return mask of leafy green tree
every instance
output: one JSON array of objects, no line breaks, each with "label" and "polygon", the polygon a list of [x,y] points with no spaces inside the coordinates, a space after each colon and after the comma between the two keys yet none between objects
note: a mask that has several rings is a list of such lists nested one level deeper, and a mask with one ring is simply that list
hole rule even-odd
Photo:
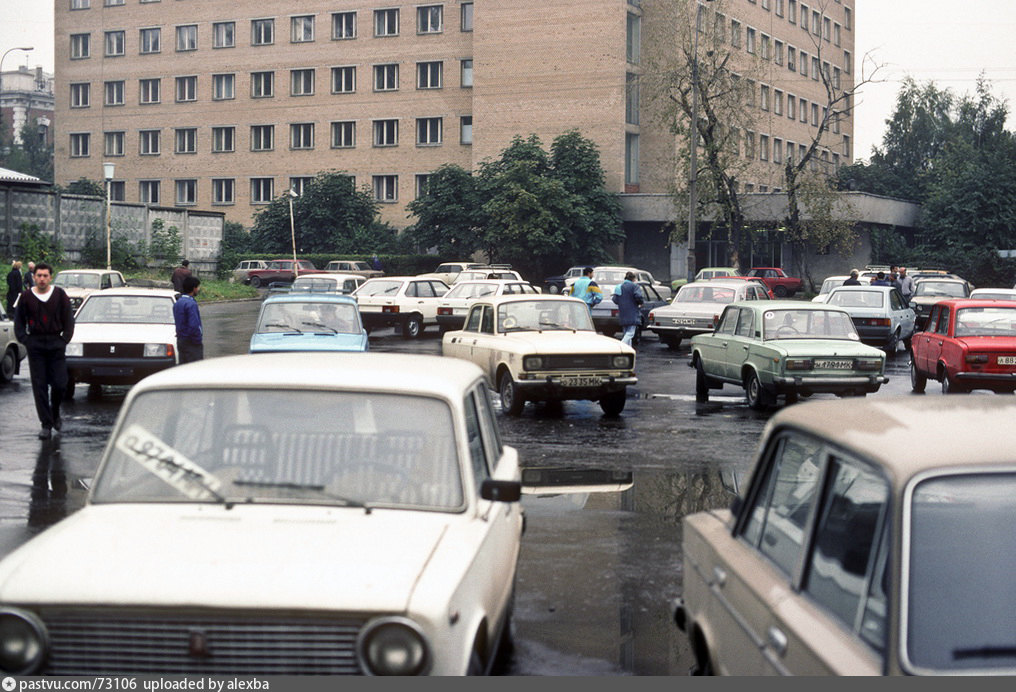
[{"label": "leafy green tree", "polygon": [[40,138],[37,131],[31,124],[26,122],[20,130],[20,141],[6,147],[0,146],[0,164],[4,167],[34,176],[44,181],[51,182],[53,178],[53,146]]},{"label": "leafy green tree", "polygon": [[63,191],[72,194],[89,195],[101,197],[105,198],[106,193],[104,188],[103,183],[82,177],[75,181],[69,184]]},{"label": "leafy green tree", "polygon": [[54,265],[62,263],[64,258],[63,249],[59,241],[41,232],[37,224],[21,223],[18,244],[19,251],[17,255],[24,258],[25,264],[29,261],[39,262],[44,261]]},{"label": "leafy green tree", "polygon": [[407,210],[416,217],[416,222],[405,232],[420,248],[435,248],[439,256],[453,258],[469,258],[481,247],[481,230],[484,226],[481,199],[476,179],[466,170],[454,164],[444,164],[428,176],[425,193],[407,204]]},{"label": "leafy green tree", "polygon": [[174,226],[167,227],[162,219],[157,218],[152,221],[151,241],[148,248],[149,253],[159,266],[175,266],[181,258],[182,242],[178,228]]}]

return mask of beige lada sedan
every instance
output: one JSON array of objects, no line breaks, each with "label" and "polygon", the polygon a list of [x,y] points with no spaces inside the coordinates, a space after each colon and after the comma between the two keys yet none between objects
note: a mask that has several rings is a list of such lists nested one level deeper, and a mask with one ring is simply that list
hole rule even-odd
[{"label": "beige lada sedan", "polygon": [[961,399],[912,397],[813,402],[786,408],[768,421],[750,481],[729,510],[710,510],[686,516],[683,521],[683,592],[674,609],[676,624],[688,634],[698,673],[740,675],[1016,675],[1016,530],[1016,438],[1011,433],[1016,406],[1012,398],[978,395]]}]

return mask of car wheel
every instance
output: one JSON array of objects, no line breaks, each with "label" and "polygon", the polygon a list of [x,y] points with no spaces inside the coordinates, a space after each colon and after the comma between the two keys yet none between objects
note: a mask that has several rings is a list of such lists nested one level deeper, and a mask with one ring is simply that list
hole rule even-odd
[{"label": "car wheel", "polygon": [[68,375],[67,383],[64,394],[64,401],[69,402],[73,400],[74,395],[76,386],[76,382],[72,376]]},{"label": "car wheel", "polygon": [[550,284],[548,288],[548,293],[552,294],[556,294],[560,293],[560,288],[555,284]]},{"label": "car wheel", "polygon": [[471,653],[466,674],[468,676],[482,676],[485,672],[482,658],[480,652],[474,647]]},{"label": "car wheel", "polygon": [[13,378],[17,362],[15,353],[13,348],[8,348],[0,361],[0,381],[6,382],[10,382]]},{"label": "car wheel", "polygon": [[912,353],[912,337],[908,337],[903,340],[903,341],[906,351]]},{"label": "car wheel", "polygon": [[777,285],[773,290],[774,294],[777,298],[786,298],[788,294],[787,288],[781,285]]},{"label": "car wheel", "polygon": [[768,397],[757,375],[754,371],[750,371],[746,378],[744,386],[749,406],[755,410],[764,410],[768,405]]},{"label": "car wheel", "polygon": [[893,333],[888,342],[884,348],[885,352],[888,357],[894,357],[896,353],[898,348],[899,338],[899,331]]},{"label": "car wheel", "polygon": [[696,360],[696,401],[701,402],[708,402],[709,398],[709,391],[708,382],[701,359]]},{"label": "car wheel", "polygon": [[423,327],[421,319],[418,315],[411,315],[405,319],[402,325],[402,338],[411,339],[419,338],[423,331]]},{"label": "car wheel", "polygon": [[790,405],[798,402],[799,398],[799,394],[796,392],[790,392],[785,395],[785,404]]},{"label": "car wheel", "polygon": [[661,337],[661,339],[666,345],[669,349],[674,350],[678,349],[681,343],[682,339],[673,337]]},{"label": "car wheel", "polygon": [[942,390],[942,394],[946,395],[949,394],[962,394],[969,393],[967,389],[959,385],[949,377],[948,373],[945,373],[941,381]]},{"label": "car wheel", "polygon": [[525,400],[509,372],[505,372],[500,381],[499,390],[502,408],[508,415],[515,416],[519,416],[523,411],[525,404]]},{"label": "car wheel", "polygon": [[611,392],[601,397],[599,404],[604,414],[608,416],[617,416],[622,412],[625,406],[627,397],[625,389],[620,391]]},{"label": "car wheel", "polygon": [[910,366],[910,375],[912,387],[912,391],[919,393],[923,393],[925,390],[928,377],[919,371],[912,356]]},{"label": "car wheel", "polygon": [[255,276],[250,279],[250,285],[253,287],[258,288],[262,287],[263,283],[260,277]]},{"label": "car wheel", "polygon": [[101,398],[102,394],[102,388],[101,384],[93,383],[88,384],[87,396],[90,398]]}]

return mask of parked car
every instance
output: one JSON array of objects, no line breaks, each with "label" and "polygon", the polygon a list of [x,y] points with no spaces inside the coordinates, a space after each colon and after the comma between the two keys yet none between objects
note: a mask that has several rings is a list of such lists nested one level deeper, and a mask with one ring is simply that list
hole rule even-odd
[{"label": "parked car", "polygon": [[1016,537],[1011,520],[1016,511],[1016,437],[1005,433],[1016,416],[1016,404],[1011,398],[978,396],[976,402],[947,397],[808,402],[774,414],[764,429],[750,481],[728,509],[709,509],[682,518],[682,596],[674,605],[675,624],[688,635],[697,673],[736,675],[1015,675],[1012,616],[1016,609],[1011,575],[1016,571]]},{"label": "parked car", "polygon": [[127,283],[122,273],[116,270],[94,269],[69,269],[58,272],[53,280],[53,285],[61,287],[68,295],[73,310],[77,310],[87,296],[96,291],[125,287]]},{"label": "parked car", "polygon": [[361,316],[368,333],[376,328],[397,327],[404,338],[418,338],[428,326],[438,325],[437,316],[438,300],[448,292],[449,287],[440,280],[409,276],[371,278],[351,294],[356,298]]},{"label": "parked car", "polygon": [[923,392],[928,378],[941,382],[943,393],[965,393],[975,389],[988,389],[998,393],[1013,393],[1016,389],[1016,300],[1004,301],[980,298],[942,300],[934,305],[925,329],[914,335],[911,362],[911,381],[914,392]]},{"label": "parked car", "polygon": [[83,508],[0,560],[3,664],[7,675],[227,674],[232,675],[458,675],[487,673],[511,641],[511,619],[523,521],[518,453],[503,443],[481,371],[472,364],[431,355],[318,353],[281,353],[214,358],[184,365],[146,379],[127,394]]},{"label": "parked car", "polygon": [[289,287],[289,292],[296,293],[300,292],[350,294],[367,280],[365,276],[357,273],[330,273],[306,274],[295,279]]},{"label": "parked car", "polygon": [[718,277],[714,277],[710,279],[705,279],[710,281],[721,280],[748,281],[758,283],[766,292],[770,299],[775,299],[775,295],[762,279],[758,277],[738,276],[720,276]]},{"label": "parked car", "polygon": [[311,273],[315,273],[319,271],[310,260],[297,260],[297,267],[294,274],[294,259],[276,259],[268,262],[266,267],[262,269],[254,269],[249,271],[245,282],[256,288],[262,287],[274,282],[293,282],[297,276]]},{"label": "parked car", "polygon": [[179,295],[175,290],[125,287],[94,292],[87,296],[75,314],[75,326],[73,336],[65,351],[68,374],[67,399],[72,398],[77,384],[88,384],[93,392],[101,392],[102,385],[134,385],[147,376],[175,366],[178,361],[176,333],[173,307]]},{"label": "parked car", "polygon": [[247,275],[250,270],[255,269],[262,269],[267,267],[267,262],[263,260],[241,260],[232,271],[231,282],[247,283]]},{"label": "parked car", "polygon": [[882,348],[891,356],[896,353],[898,344],[902,342],[908,351],[911,347],[911,340],[915,331],[916,315],[914,308],[907,307],[898,289],[888,286],[854,285],[833,288],[824,304],[840,307],[849,313],[862,342]]},{"label": "parked car", "polygon": [[955,278],[922,278],[915,281],[914,293],[910,300],[909,305],[916,313],[916,331],[923,331],[928,318],[934,305],[941,300],[952,298],[969,298],[972,288],[966,280]]},{"label": "parked car", "polygon": [[726,384],[743,387],[750,407],[761,410],[777,405],[779,395],[789,404],[816,393],[832,393],[841,396],[863,396],[877,391],[887,380],[884,374],[885,355],[879,350],[861,343],[848,313],[843,309],[823,304],[787,300],[737,302],[724,308],[715,332],[692,337],[690,366],[696,368],[696,399],[707,402],[710,389],[721,389]]},{"label": "parked car", "polygon": [[527,282],[515,280],[481,279],[483,280],[457,281],[439,301],[437,311],[437,322],[442,333],[452,329],[461,329],[463,325],[470,306],[479,298],[509,294],[538,294],[537,289]]},{"label": "parked car", "polygon": [[[619,307],[612,299],[616,286],[611,284],[601,288],[604,295],[603,300],[591,308],[591,314],[595,329],[606,336],[614,336],[622,331],[619,322]],[[641,338],[641,332],[646,329],[649,322],[649,315],[652,310],[668,305],[668,301],[662,297],[649,282],[637,282],[642,291],[644,302],[640,309],[641,324],[636,328],[636,333],[632,343],[636,344]]]},{"label": "parked car", "polygon": [[573,280],[581,277],[585,266],[592,266],[592,264],[587,265],[577,265],[571,267],[561,275],[552,276],[544,279],[544,292],[552,294],[559,294],[563,292],[566,287],[570,285],[569,280]]},{"label": "parked car", "polygon": [[969,298],[974,298],[990,300],[1016,300],[1016,288],[1011,289],[1007,288],[977,288],[970,292]]},{"label": "parked car", "polygon": [[[734,276],[741,276],[741,272],[735,267],[705,267],[698,270],[695,275],[692,283],[717,278],[722,278]],[[671,286],[675,293],[680,287],[689,283],[685,277],[672,281]]]},{"label": "parked car", "polygon": [[[605,265],[593,267],[593,274],[592,279],[603,290],[604,286],[612,287],[624,281],[625,276],[629,271],[635,275],[635,281],[649,284],[666,299],[670,299],[672,294],[671,289],[653,278],[651,272],[628,266]],[[566,281],[566,294],[570,293],[570,288],[578,277],[569,277]]]},{"label": "parked car", "polygon": [[351,296],[334,293],[315,293],[298,291],[289,294],[270,296],[262,303],[255,329],[249,344],[249,353],[295,351],[347,351],[362,352],[368,350],[368,337],[361,320],[356,300]]},{"label": "parked car", "polygon": [[21,363],[27,356],[27,349],[16,337],[13,320],[14,316],[7,314],[4,306],[0,304],[0,382],[10,382],[16,374],[20,374]]},{"label": "parked car", "polygon": [[799,278],[789,276],[781,267],[752,267],[745,276],[758,277],[770,288],[776,298],[792,297],[796,293],[803,289],[803,281]]},{"label": "parked car", "polygon": [[844,282],[851,277],[848,275],[837,275],[825,278],[817,295],[812,298],[812,302],[826,302],[832,289],[844,285]]},{"label": "parked car", "polygon": [[621,341],[595,333],[588,308],[583,301],[571,297],[540,294],[536,295],[506,295],[482,298],[473,303],[461,330],[446,332],[442,339],[442,355],[471,361],[483,369],[488,385],[500,393],[502,409],[510,416],[520,416],[527,401],[597,400],[605,415],[616,416],[622,412],[626,402],[626,388],[637,383],[635,372],[635,350]]},{"label": "parked car", "polygon": [[461,271],[475,269],[484,269],[487,265],[481,262],[458,261],[456,262],[447,262],[439,264],[434,271],[419,275],[419,278],[428,279],[436,279],[449,286],[454,282],[457,276]]},{"label": "parked car", "polygon": [[329,272],[351,274],[357,274],[367,278],[371,278],[380,276],[384,276],[384,271],[372,268],[368,262],[364,261],[338,260],[333,260],[328,262],[322,272]]},{"label": "parked car", "polygon": [[647,328],[658,336],[661,342],[672,349],[677,349],[682,341],[695,335],[712,332],[725,305],[738,301],[749,300],[769,300],[769,296],[764,286],[753,282],[718,279],[704,280],[682,286],[672,301],[667,305],[652,309],[649,314]]}]

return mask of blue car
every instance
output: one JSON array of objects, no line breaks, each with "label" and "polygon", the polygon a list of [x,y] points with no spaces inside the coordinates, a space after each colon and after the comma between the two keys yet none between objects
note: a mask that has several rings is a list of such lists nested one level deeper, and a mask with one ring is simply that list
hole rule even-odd
[{"label": "blue car", "polygon": [[330,294],[301,293],[271,295],[265,299],[261,307],[255,331],[251,338],[249,352],[254,353],[293,351],[343,351],[364,352],[368,350],[368,337],[361,320],[356,300],[346,295]]}]

